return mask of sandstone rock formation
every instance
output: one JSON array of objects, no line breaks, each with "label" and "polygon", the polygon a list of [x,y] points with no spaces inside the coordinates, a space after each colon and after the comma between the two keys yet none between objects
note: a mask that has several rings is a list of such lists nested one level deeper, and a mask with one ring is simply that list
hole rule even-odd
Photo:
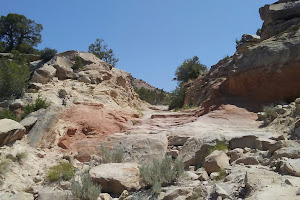
[{"label": "sandstone rock formation", "polygon": [[284,101],[289,102],[300,96],[299,79],[300,72],[299,68],[300,59],[299,55],[300,49],[300,40],[299,1],[282,1],[264,7],[260,9],[261,18],[265,21],[262,30],[262,37],[260,41],[244,40],[244,43],[239,46],[237,52],[230,58],[221,60],[218,64],[212,66],[208,74],[186,85],[187,89],[185,103],[189,105],[201,105],[205,108],[205,112],[216,108],[223,103],[238,103],[251,109],[256,109],[254,104],[248,102],[253,101],[261,104],[265,104],[269,102]]},{"label": "sandstone rock formation", "polygon": [[13,120],[7,119],[3,119],[1,120],[0,121],[0,146],[2,146],[11,142],[22,139],[26,130],[22,125],[17,122]]}]

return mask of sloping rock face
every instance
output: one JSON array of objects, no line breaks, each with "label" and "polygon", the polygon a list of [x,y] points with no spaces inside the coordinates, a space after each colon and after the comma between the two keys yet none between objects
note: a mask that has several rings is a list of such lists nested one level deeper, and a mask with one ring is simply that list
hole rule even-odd
[{"label": "sloping rock face", "polygon": [[[187,89],[185,102],[186,104],[203,105],[207,112],[215,106],[234,99],[240,98],[240,100],[246,99],[261,103],[283,101],[291,101],[300,96],[300,52],[300,23],[299,19],[300,15],[300,1],[291,1],[287,2],[281,1],[274,4],[266,6],[260,9],[261,18],[264,20],[261,39],[249,40],[243,40],[237,51],[232,57],[223,59],[219,63],[212,67],[207,75],[199,78],[192,82],[186,85]],[[280,26],[280,30],[274,29],[273,26]],[[246,38],[245,34],[242,38]]]}]

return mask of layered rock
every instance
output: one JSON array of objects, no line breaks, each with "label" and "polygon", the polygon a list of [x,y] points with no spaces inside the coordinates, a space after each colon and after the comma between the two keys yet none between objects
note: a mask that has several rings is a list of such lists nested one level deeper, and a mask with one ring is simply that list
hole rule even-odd
[{"label": "layered rock", "polygon": [[[285,2],[280,2],[266,6],[260,10],[262,19],[265,20],[262,30],[262,39],[257,38],[248,40],[245,35],[243,43],[238,48],[238,50],[232,57],[221,60],[217,65],[212,66],[208,74],[204,77],[200,77],[193,82],[186,85],[187,89],[185,103],[204,106],[206,112],[225,102],[234,103],[251,100],[260,103],[283,101],[291,101],[300,96],[300,55],[300,26],[299,15],[300,1]],[[279,24],[282,30],[278,31],[269,26],[275,26],[275,24]],[[293,21],[294,26],[286,26]],[[270,34],[269,29],[276,32]]]},{"label": "layered rock", "polygon": [[22,125],[17,122],[13,120],[7,119],[4,119],[0,120],[0,146],[7,144],[16,140],[19,140],[23,137],[26,130]]}]

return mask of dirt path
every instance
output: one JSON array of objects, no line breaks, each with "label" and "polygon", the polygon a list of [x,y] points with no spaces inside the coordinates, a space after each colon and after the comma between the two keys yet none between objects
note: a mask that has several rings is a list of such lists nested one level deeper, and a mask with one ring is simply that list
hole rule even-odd
[{"label": "dirt path", "polygon": [[239,136],[248,135],[255,135],[263,138],[267,138],[278,135],[276,133],[267,131],[264,129],[260,128],[262,122],[258,121],[256,113],[250,112],[243,108],[239,108],[233,105],[224,105],[218,109],[200,117],[196,117],[195,110],[180,112],[175,112],[167,111],[165,107],[161,106],[153,107],[144,111],[144,116],[140,119],[139,123],[132,128],[129,132],[132,133],[154,133],[163,132],[170,136],[182,136],[199,137],[211,139],[223,138],[228,139]]}]

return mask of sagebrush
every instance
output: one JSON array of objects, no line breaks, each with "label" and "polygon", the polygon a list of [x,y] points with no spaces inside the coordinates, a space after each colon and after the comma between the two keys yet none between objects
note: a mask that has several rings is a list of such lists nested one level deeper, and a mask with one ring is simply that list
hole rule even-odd
[{"label": "sagebrush", "polygon": [[182,160],[177,158],[174,162],[173,160],[170,156],[166,156],[160,161],[156,159],[153,160],[152,164],[147,165],[143,165],[139,168],[140,170],[140,175],[142,179],[146,184],[150,185],[154,193],[159,193],[160,190],[162,185],[168,185],[174,183],[179,177],[183,175],[184,171],[184,164]]},{"label": "sagebrush", "polygon": [[124,152],[122,148],[118,147],[115,148],[110,150],[107,146],[102,145],[100,151],[101,149],[102,157],[102,163],[122,163],[124,159]]},{"label": "sagebrush", "polygon": [[7,109],[3,109],[5,110],[0,111],[0,119],[6,119],[4,118],[9,119],[16,121],[20,121],[19,120],[18,116],[9,110]]},{"label": "sagebrush", "polygon": [[74,176],[75,172],[75,168],[69,163],[61,163],[59,164],[54,166],[50,168],[47,174],[47,177],[50,182],[58,181],[63,180],[67,181],[68,180],[69,180]]},{"label": "sagebrush", "polygon": [[79,199],[82,200],[97,200],[98,197],[101,192],[101,186],[95,183],[93,183],[88,172],[85,172],[80,175],[79,180],[72,179],[71,184],[71,190],[74,196]]},{"label": "sagebrush", "polygon": [[8,171],[11,164],[11,160],[7,159],[4,159],[0,161],[0,174],[2,174],[2,175],[6,173]]},{"label": "sagebrush", "polygon": [[28,115],[31,113],[43,108],[44,109],[48,108],[50,106],[50,102],[49,102],[45,99],[41,98],[41,97],[39,94],[38,96],[34,103],[28,104],[24,107],[24,111],[22,115],[21,114],[21,119],[23,119]]},{"label": "sagebrush", "polygon": [[24,92],[27,87],[29,78],[30,78],[30,73],[28,64],[23,63],[21,64],[15,61],[13,61],[1,59],[0,62],[0,100],[3,99],[9,99],[18,98],[22,96]]},{"label": "sagebrush", "polygon": [[270,123],[275,119],[277,115],[275,106],[272,103],[271,105],[265,106],[263,108],[263,114],[264,112],[263,120],[265,125],[269,124]]}]

